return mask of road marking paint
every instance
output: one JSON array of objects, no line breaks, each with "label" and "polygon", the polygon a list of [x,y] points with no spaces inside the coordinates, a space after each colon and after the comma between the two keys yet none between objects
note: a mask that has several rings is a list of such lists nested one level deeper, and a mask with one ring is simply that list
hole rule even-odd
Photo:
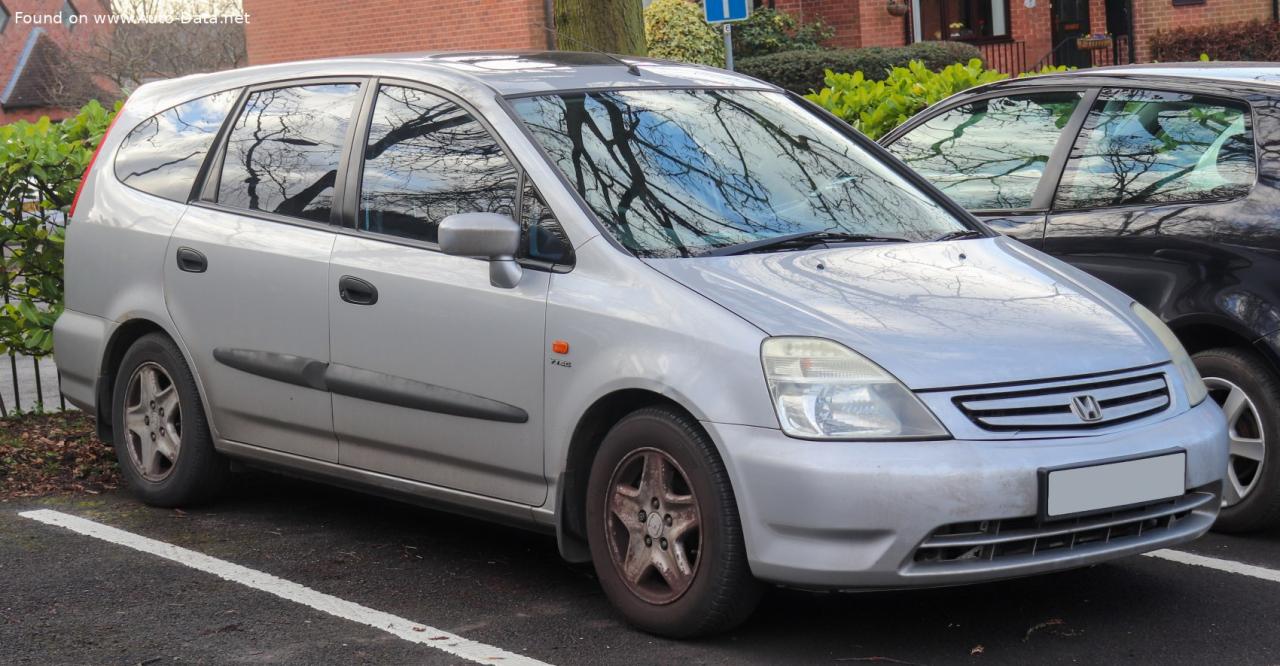
[{"label": "road marking paint", "polygon": [[1163,559],[1188,565],[1204,567],[1220,571],[1276,582],[1280,582],[1280,571],[1233,561],[1214,558],[1175,550],[1164,549],[1146,553],[1146,556]]},{"label": "road marking paint", "polygon": [[407,641],[428,646],[460,658],[480,663],[525,666],[546,666],[543,662],[494,647],[308,588],[302,585],[181,547],[138,535],[93,521],[52,510],[34,510],[18,513],[23,517],[163,558],[244,586],[265,592],[328,614],[380,630]]}]

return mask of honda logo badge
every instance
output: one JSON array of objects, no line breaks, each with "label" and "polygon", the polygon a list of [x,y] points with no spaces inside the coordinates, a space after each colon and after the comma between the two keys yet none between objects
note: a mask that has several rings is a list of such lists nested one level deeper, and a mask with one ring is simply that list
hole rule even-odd
[{"label": "honda logo badge", "polygon": [[1071,405],[1071,411],[1081,420],[1087,423],[1093,423],[1101,420],[1103,416],[1101,406],[1097,400],[1091,395],[1079,395],[1072,398]]}]

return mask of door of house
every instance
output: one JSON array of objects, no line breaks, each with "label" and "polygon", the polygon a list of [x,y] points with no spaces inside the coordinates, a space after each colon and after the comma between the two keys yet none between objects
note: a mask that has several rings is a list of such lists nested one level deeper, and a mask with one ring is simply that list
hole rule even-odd
[{"label": "door of house", "polygon": [[1056,48],[1054,64],[1078,67],[1088,67],[1092,64],[1090,52],[1077,49],[1075,38],[1089,34],[1090,19],[1089,12],[1089,0],[1055,0],[1052,4],[1053,34],[1053,42]]}]

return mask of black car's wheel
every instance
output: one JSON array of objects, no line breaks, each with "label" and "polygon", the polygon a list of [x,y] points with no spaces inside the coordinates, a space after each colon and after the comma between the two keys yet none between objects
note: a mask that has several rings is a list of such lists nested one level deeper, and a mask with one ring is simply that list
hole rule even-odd
[{"label": "black car's wheel", "polygon": [[762,587],[749,572],[740,521],[729,478],[712,442],[693,419],[675,409],[654,406],[631,413],[610,430],[597,453],[589,478],[586,513],[588,538],[594,566],[607,597],[629,622],[643,630],[668,637],[691,637],[726,630],[746,619],[757,604]]},{"label": "black car's wheel", "polygon": [[1192,358],[1204,379],[1211,398],[1222,407],[1228,421],[1230,440],[1230,455],[1223,493],[1222,511],[1214,526],[1216,530],[1227,532],[1247,532],[1280,525],[1280,381],[1268,369],[1263,359],[1253,352],[1236,348],[1218,348],[1199,352]]},{"label": "black car's wheel", "polygon": [[127,351],[117,372],[113,392],[112,420],[114,444],[123,475],[134,494],[148,504],[167,507],[179,506],[209,499],[221,488],[229,472],[228,461],[215,451],[194,379],[179,350],[167,336],[150,334],[137,340]]}]

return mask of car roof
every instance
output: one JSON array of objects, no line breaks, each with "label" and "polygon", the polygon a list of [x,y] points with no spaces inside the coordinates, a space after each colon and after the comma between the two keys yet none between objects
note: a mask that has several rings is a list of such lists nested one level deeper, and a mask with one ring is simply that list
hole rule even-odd
[{"label": "car roof", "polygon": [[1145,85],[1184,82],[1200,87],[1218,87],[1224,90],[1244,88],[1269,92],[1280,92],[1280,64],[1264,62],[1196,62],[1192,63],[1161,63],[1091,68],[1019,78],[1008,79],[971,89],[975,92],[1011,87],[1061,85],[1075,83],[1090,85],[1110,85],[1118,83]]},{"label": "car roof", "polygon": [[167,97],[164,93],[197,89],[210,91],[296,78],[362,75],[401,76],[423,74],[423,81],[445,85],[451,83],[483,86],[502,96],[588,89],[677,87],[778,89],[772,84],[724,70],[698,65],[631,56],[613,56],[602,53],[563,51],[487,51],[483,52],[423,52],[356,56],[261,65],[207,74],[200,74],[144,85],[148,94]]}]

